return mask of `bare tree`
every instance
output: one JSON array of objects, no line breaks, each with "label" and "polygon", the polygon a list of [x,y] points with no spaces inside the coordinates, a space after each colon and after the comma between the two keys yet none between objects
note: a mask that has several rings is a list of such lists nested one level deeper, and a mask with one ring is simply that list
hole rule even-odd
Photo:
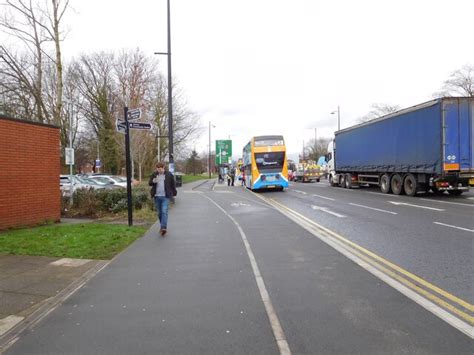
[{"label": "bare tree", "polygon": [[[122,135],[115,132],[115,120],[123,120],[123,106],[127,105],[131,108],[141,108],[142,114],[141,121],[153,123],[155,129],[151,131],[131,131],[131,139],[133,170],[137,167],[138,177],[141,178],[145,172],[151,169],[159,150],[160,160],[168,154],[168,139],[164,138],[157,140],[158,136],[167,136],[168,132],[167,103],[167,85],[155,62],[138,50],[122,51],[117,57],[110,53],[98,53],[81,56],[71,67],[72,73],[66,75],[74,84],[66,84],[66,97],[73,88],[82,96],[82,100],[75,99],[79,103],[80,116],[84,118],[85,125],[89,128],[89,134],[99,137],[101,156],[107,171],[119,171],[119,164],[123,164],[124,139]],[[198,116],[188,109],[178,87],[174,91],[174,131],[176,158],[188,155],[188,147],[192,145],[199,132]]]},{"label": "bare tree", "polygon": [[316,144],[314,139],[310,139],[310,140],[305,146],[305,158],[308,160],[318,161],[319,157],[327,154],[328,143],[332,139],[323,137],[322,138],[318,138]]},{"label": "bare tree", "polygon": [[359,118],[358,120],[360,123],[372,120],[397,111],[401,109],[399,105],[395,105],[382,103],[375,103],[371,105],[371,111],[370,111],[365,115]]},{"label": "bare tree", "polygon": [[[23,53],[19,54],[4,46],[0,46],[0,78],[9,80],[3,81],[0,87],[5,99],[12,103],[21,103],[20,109],[16,113],[24,114],[24,118],[60,125],[64,129],[61,118],[62,110],[63,80],[63,69],[60,44],[62,40],[61,21],[68,7],[69,0],[52,0],[43,2],[31,0],[6,0],[1,6],[3,11],[0,20],[0,28],[10,37],[20,40],[23,44]],[[44,87],[51,82],[55,84]],[[51,92],[55,95],[51,100]],[[53,42],[53,49],[49,44]]]},{"label": "bare tree", "polygon": [[472,97],[474,96],[474,66],[470,64],[466,64],[460,69],[454,71],[450,76],[443,84],[441,91],[432,95],[437,98],[441,97],[445,97],[456,96],[456,95]]}]

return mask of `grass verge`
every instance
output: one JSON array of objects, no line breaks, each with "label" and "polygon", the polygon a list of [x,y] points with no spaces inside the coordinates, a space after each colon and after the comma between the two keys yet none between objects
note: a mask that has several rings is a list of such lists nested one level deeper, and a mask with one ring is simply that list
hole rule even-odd
[{"label": "grass verge", "polygon": [[[209,179],[209,176],[207,175],[183,175],[182,180],[183,184],[193,182],[195,181]],[[216,178],[216,175],[212,175],[211,178]]]},{"label": "grass verge", "polygon": [[122,225],[102,224],[87,223],[85,224],[74,224],[52,225],[20,230],[13,230],[0,233],[0,254],[27,255],[92,259],[100,259],[105,260],[110,259],[129,245],[145,232],[148,228],[137,226],[130,227]]}]

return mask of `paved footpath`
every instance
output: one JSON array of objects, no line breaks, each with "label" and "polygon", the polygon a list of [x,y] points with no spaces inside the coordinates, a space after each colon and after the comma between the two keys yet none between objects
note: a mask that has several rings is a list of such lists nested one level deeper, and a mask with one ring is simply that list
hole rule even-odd
[{"label": "paved footpath", "polygon": [[399,354],[468,354],[472,348],[470,339],[373,276],[256,197],[239,187],[214,186],[213,182],[205,182],[194,189],[184,185],[170,214],[169,231],[165,238],[159,237],[156,225],[67,300],[34,327],[30,328],[7,350],[7,354],[313,354]]}]

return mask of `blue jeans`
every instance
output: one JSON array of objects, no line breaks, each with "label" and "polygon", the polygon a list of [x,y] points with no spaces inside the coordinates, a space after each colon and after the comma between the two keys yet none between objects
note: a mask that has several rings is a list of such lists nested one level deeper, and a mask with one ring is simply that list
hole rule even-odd
[{"label": "blue jeans", "polygon": [[167,227],[168,216],[169,202],[169,198],[167,198],[163,196],[155,196],[155,205],[158,216],[159,222],[160,220],[161,229],[166,229]]}]

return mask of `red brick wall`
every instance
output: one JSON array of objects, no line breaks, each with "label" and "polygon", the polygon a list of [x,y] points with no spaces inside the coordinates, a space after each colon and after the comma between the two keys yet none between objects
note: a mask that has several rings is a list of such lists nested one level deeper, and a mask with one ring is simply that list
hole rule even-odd
[{"label": "red brick wall", "polygon": [[15,120],[0,116],[0,229],[32,225],[50,221],[60,221],[60,190],[59,185],[60,163],[60,133],[57,127],[32,123],[27,121]]}]

